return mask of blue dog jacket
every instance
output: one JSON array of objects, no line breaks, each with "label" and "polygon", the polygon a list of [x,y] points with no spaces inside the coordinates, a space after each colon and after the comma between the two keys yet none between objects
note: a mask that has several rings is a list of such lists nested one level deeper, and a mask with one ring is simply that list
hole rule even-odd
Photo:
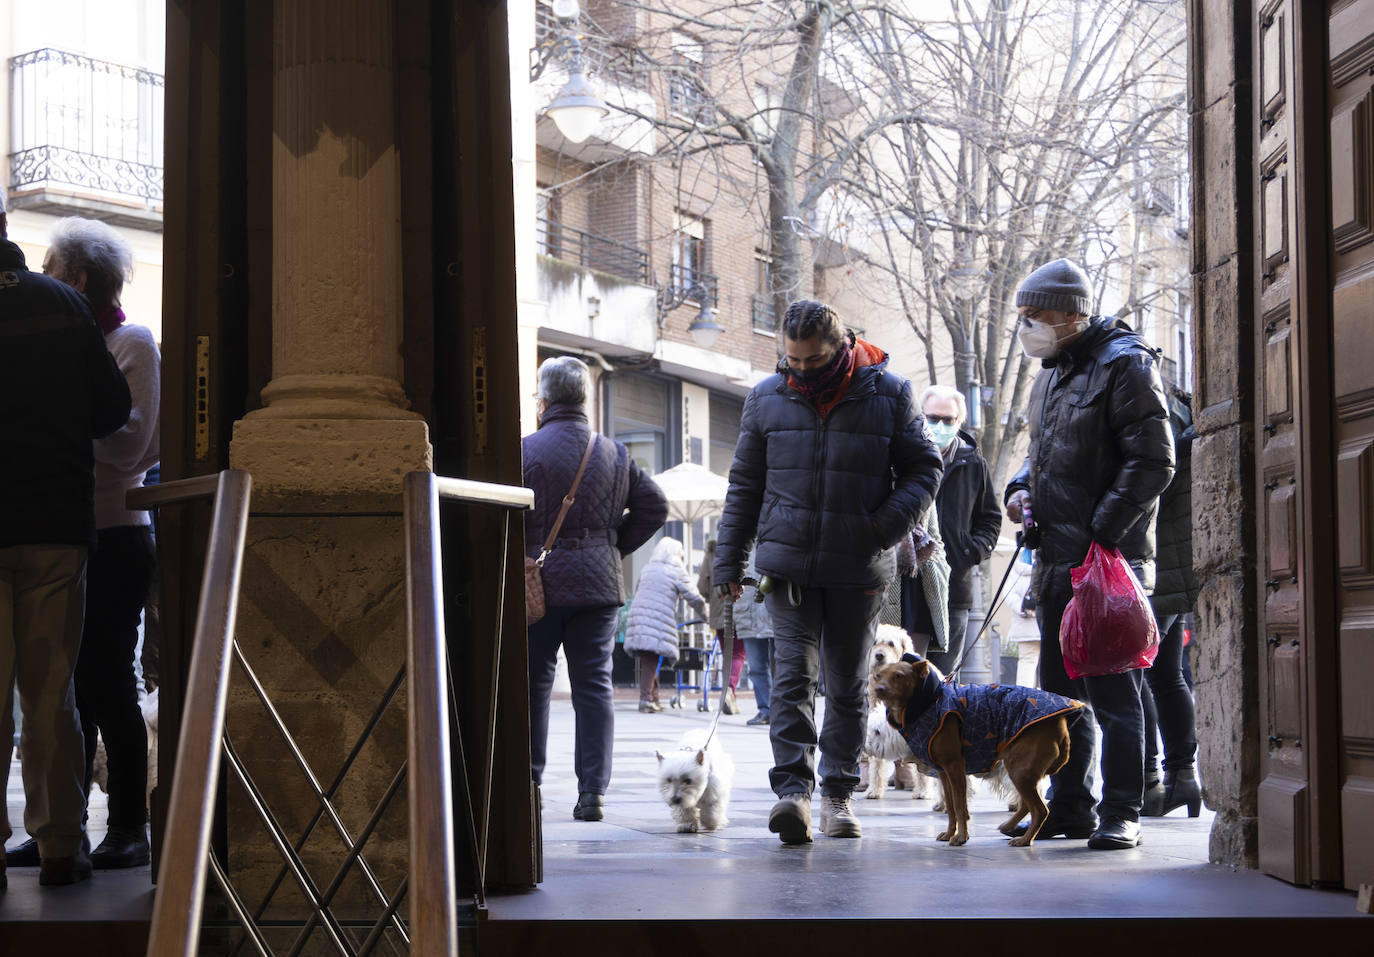
[{"label": "blue dog jacket", "polygon": [[[957,720],[961,727],[961,739],[967,774],[988,773],[1008,745],[1028,727],[1063,713],[1071,723],[1081,717],[1086,707],[1083,702],[1039,689],[1009,685],[957,685],[941,681],[934,672],[927,672],[924,682],[917,687],[905,710],[905,722],[899,729],[917,758],[938,771],[939,766],[930,755],[930,742],[949,719]],[[908,654],[902,660],[920,662],[920,657]]]}]

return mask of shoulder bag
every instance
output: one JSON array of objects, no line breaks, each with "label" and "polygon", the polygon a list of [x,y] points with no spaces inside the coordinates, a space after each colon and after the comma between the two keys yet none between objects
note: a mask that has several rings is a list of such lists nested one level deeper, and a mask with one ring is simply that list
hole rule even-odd
[{"label": "shoulder bag", "polygon": [[585,451],[568,493],[564,496],[561,508],[537,559],[525,556],[525,585],[527,625],[534,624],[544,616],[546,608],[542,576],[542,567],[549,553],[553,550],[556,539],[567,514],[575,499],[575,495],[588,465],[595,445],[596,431],[591,431]]}]

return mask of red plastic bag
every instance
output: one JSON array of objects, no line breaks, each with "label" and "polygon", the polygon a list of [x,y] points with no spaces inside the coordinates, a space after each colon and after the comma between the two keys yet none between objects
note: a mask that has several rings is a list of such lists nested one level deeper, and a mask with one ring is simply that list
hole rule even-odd
[{"label": "red plastic bag", "polygon": [[1152,665],[1158,652],[1160,637],[1154,615],[1140,583],[1127,562],[1116,548],[1106,548],[1093,541],[1084,563],[1070,571],[1074,594],[1063,614],[1060,631],[1060,641],[1064,665],[1069,678],[1115,674]]}]

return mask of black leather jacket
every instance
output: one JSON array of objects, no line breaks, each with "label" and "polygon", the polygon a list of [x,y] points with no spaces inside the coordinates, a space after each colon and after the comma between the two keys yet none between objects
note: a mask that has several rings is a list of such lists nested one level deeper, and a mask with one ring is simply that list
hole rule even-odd
[{"label": "black leather jacket", "polygon": [[1033,385],[1029,406],[1030,448],[1026,463],[1007,486],[1004,501],[1019,489],[1030,492],[1034,519],[1042,534],[1033,587],[1039,596],[1049,576],[1060,576],[1067,586],[1068,569],[1082,563],[1093,540],[1118,548],[1139,574],[1147,593],[1154,587],[1155,524],[1159,498],[1174,473],[1174,447],[1162,385],[1153,351],[1125,322],[1112,317],[1097,317],[1077,340],[1052,360],[1046,360]]}]

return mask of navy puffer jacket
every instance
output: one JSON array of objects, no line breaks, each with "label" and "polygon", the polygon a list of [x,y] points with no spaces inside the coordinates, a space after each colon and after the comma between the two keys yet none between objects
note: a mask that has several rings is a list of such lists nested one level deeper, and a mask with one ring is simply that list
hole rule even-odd
[{"label": "navy puffer jacket", "polygon": [[[658,486],[638,468],[623,444],[599,435],[593,454],[557,540],[543,567],[544,596],[548,607],[593,607],[624,604],[625,596],[620,559],[646,543],[667,519],[667,500]],[[548,407],[536,432],[521,439],[525,485],[534,491],[535,504],[525,523],[525,552],[536,559],[571,485],[586,448],[590,427],[583,408],[554,404]]]},{"label": "navy puffer jacket", "polygon": [[906,378],[885,372],[887,355],[862,342],[858,345],[882,358],[855,369],[847,392],[825,417],[788,385],[788,375],[782,371],[760,382],[746,398],[724,512],[717,532],[715,582],[740,582],[748,555],[757,538],[756,564],[758,572],[805,587],[870,589],[882,586],[896,576],[892,547],[911,530],[932,500],[941,476],[941,457],[928,438]]}]

